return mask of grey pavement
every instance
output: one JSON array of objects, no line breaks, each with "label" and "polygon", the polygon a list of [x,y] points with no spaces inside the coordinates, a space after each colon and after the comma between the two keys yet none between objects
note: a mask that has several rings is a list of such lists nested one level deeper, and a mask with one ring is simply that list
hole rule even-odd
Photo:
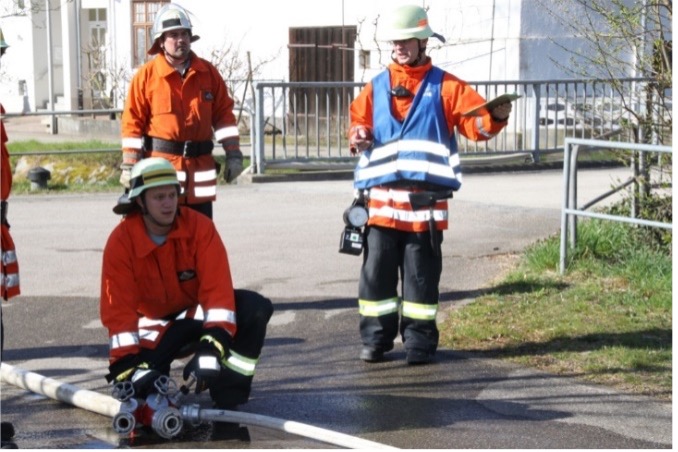
[{"label": "grey pavement", "polygon": [[[361,258],[338,253],[343,210],[350,204],[353,192],[349,180],[232,185],[219,187],[214,220],[228,248],[235,286],[259,291],[273,300],[275,308],[250,400],[241,410],[301,422],[401,448],[475,449],[672,448],[672,404],[456,351],[452,348],[439,350],[436,363],[428,366],[406,366],[400,343],[385,362],[371,365],[360,361],[356,294]],[[118,193],[63,195],[30,194],[11,198],[9,217],[20,260],[23,294],[2,307],[6,343],[4,360],[11,365],[106,394],[107,335],[97,316],[102,248],[110,231],[120,219],[110,212]],[[464,186],[450,203],[450,229],[444,236],[440,320],[497,281],[512,265],[526,246],[559,231],[563,173],[558,171],[465,175]],[[249,427],[251,441],[209,442],[209,427],[196,429],[169,443],[140,439],[134,442],[119,439],[111,430],[110,419],[2,383],[2,419],[13,421],[17,430],[16,444],[21,448],[324,448],[328,445],[259,427]],[[627,169],[582,170],[578,193],[583,203],[607,190],[614,181],[627,179]],[[207,395],[188,397],[208,407]],[[179,379],[180,361],[173,368],[173,376]]]}]

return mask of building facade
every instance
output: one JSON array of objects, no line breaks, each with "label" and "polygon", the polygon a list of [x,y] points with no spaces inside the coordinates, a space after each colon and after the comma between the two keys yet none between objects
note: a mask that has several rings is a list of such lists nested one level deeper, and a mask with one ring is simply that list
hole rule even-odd
[{"label": "building facade", "polygon": [[[416,3],[428,10],[431,28],[446,38],[444,45],[431,38],[428,49],[436,64],[462,78],[470,81],[533,80],[572,78],[562,63],[572,57],[571,49],[585,52],[586,44],[558,19],[544,11],[544,5],[555,3],[543,0],[327,0],[289,0],[285,2],[262,0],[235,2],[220,0],[178,0],[190,12],[194,31],[201,38],[192,45],[197,54],[215,63],[227,79],[235,97],[244,101],[251,95],[246,82],[261,80],[290,81],[367,81],[390,62],[390,46],[375,39],[380,15],[399,4]],[[9,112],[48,110],[65,111],[95,108],[121,108],[129,81],[136,68],[146,60],[154,14],[167,1],[123,0],[0,0],[0,26],[10,47],[0,65],[0,99]],[[563,0],[571,4],[567,12],[576,20],[576,1]]]}]

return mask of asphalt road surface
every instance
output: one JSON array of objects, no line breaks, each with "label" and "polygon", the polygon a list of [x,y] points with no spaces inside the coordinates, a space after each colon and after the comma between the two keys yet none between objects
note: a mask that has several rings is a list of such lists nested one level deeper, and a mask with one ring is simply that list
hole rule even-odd
[{"label": "asphalt road surface", "polygon": [[[343,211],[353,199],[350,181],[307,182],[247,184],[220,187],[215,208],[215,221],[228,249],[236,287],[257,290],[273,300],[275,308],[249,402],[240,410],[300,422],[400,448],[475,449],[672,448],[671,404],[539,372],[446,349],[439,350],[435,364],[407,367],[400,343],[384,363],[366,364],[358,359],[360,348],[356,295],[361,258],[338,253]],[[102,249],[109,233],[120,219],[110,212],[118,194],[32,195],[13,196],[8,213],[20,261],[22,295],[4,304],[5,363],[90,390],[111,394],[103,378],[107,365],[107,335],[98,318],[98,303]],[[562,197],[562,172],[561,171],[466,175],[463,188],[450,203],[450,229],[444,236],[440,319],[492,285],[509,267],[526,245],[559,232]],[[17,431],[15,441],[19,448],[254,448],[326,448],[332,445],[266,428],[248,426],[250,440],[212,441],[210,425],[187,429],[179,438],[168,442],[151,437],[121,438],[111,430],[111,419],[2,383],[1,418],[13,422]],[[627,178],[626,170],[581,171],[578,194],[582,203],[608,190],[614,182]],[[209,406],[208,395],[188,396],[186,401]],[[180,383],[181,362],[176,362],[172,374]]]}]

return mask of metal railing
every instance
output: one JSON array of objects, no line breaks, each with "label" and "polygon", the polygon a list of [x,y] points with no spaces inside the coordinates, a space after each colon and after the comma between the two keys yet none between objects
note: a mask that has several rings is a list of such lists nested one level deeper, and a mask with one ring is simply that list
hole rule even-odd
[{"label": "metal railing", "polygon": [[[653,83],[653,79],[630,78],[610,80],[569,80],[470,82],[471,86],[487,99],[509,92],[516,92],[522,96],[514,102],[513,112],[507,126],[490,141],[474,142],[457,134],[463,165],[502,163],[510,161],[537,162],[545,155],[551,153],[562,153],[565,139],[570,138],[594,139],[604,137],[611,139],[633,141],[618,133],[625,129],[622,125],[636,123],[635,115],[641,116],[646,104],[646,87]],[[356,158],[350,155],[346,134],[349,126],[349,106],[365,84],[356,82],[297,82],[259,81],[254,84],[255,99],[238,106],[245,115],[244,121],[249,121],[250,141],[242,145],[249,148],[254,172],[262,174],[266,168],[285,167],[304,169],[353,169]],[[91,109],[67,111],[46,111],[4,114],[7,118],[25,116],[50,116],[52,121],[51,134],[57,134],[56,118],[60,116],[76,117],[120,114],[120,109]],[[662,118],[671,112],[667,110],[654,113],[654,117]]]},{"label": "metal railing", "polygon": [[[645,104],[645,88],[652,79],[629,78],[610,80],[568,80],[473,82],[469,83],[484,97],[490,99],[504,93],[515,92],[522,96],[514,102],[513,112],[508,124],[501,133],[489,141],[475,142],[457,134],[461,158],[472,156],[488,156],[517,157],[537,162],[545,153],[562,153],[564,141],[567,137],[594,138],[622,129],[622,123],[632,124],[637,122],[631,111],[640,113]],[[306,165],[311,168],[325,162],[353,165],[355,159],[350,154],[346,136],[349,123],[349,106],[364,84],[349,82],[261,82],[255,84],[256,96],[254,134],[254,159],[256,173],[263,173],[266,167]],[[613,139],[625,139],[618,136]]]},{"label": "metal railing", "polygon": [[636,218],[633,210],[629,216],[614,215],[592,212],[586,210],[596,203],[638,181],[639,175],[636,166],[633,167],[633,176],[613,189],[578,208],[577,189],[577,161],[580,149],[585,146],[588,151],[603,151],[614,149],[629,151],[672,153],[672,147],[655,145],[574,138],[566,138],[564,146],[563,188],[563,206],[561,210],[561,228],[559,274],[565,274],[567,255],[567,244],[569,239],[570,249],[574,250],[576,246],[576,231],[577,225],[576,218],[580,216],[628,223],[645,226],[668,229],[673,230],[672,223],[667,223]]}]

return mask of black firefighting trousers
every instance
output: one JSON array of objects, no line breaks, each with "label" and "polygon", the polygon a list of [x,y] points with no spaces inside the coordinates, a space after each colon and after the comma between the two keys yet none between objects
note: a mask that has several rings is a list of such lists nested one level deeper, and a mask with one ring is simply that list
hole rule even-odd
[{"label": "black firefighting trousers", "polygon": [[[365,233],[365,246],[359,287],[360,321],[360,331],[363,344],[387,351],[393,348],[393,342],[399,330],[406,350],[420,350],[435,354],[438,345],[439,335],[435,319],[439,296],[439,285],[442,268],[442,259],[440,249],[443,238],[442,231],[434,231],[438,236],[438,252],[434,253],[431,243],[429,232],[415,233],[380,227],[367,227]],[[402,285],[402,298],[398,299],[398,285],[399,277]],[[393,302],[398,303],[397,309],[380,309],[379,306],[393,306]],[[369,307],[375,307],[370,311]]]},{"label": "black firefighting trousers", "polygon": [[[273,307],[270,300],[255,292],[244,290],[235,290],[236,314],[237,331],[231,345],[231,351],[250,360],[258,360],[265,340],[267,324],[273,312]],[[155,369],[168,376],[171,362],[186,355],[186,351],[192,345],[196,345],[202,335],[203,321],[191,319],[183,319],[177,321],[168,329],[155,349],[143,349],[140,354],[141,360],[149,363],[151,368]],[[228,368],[223,368],[220,375],[210,386],[210,395],[217,408],[227,409],[248,402],[254,375],[245,375]]]}]

